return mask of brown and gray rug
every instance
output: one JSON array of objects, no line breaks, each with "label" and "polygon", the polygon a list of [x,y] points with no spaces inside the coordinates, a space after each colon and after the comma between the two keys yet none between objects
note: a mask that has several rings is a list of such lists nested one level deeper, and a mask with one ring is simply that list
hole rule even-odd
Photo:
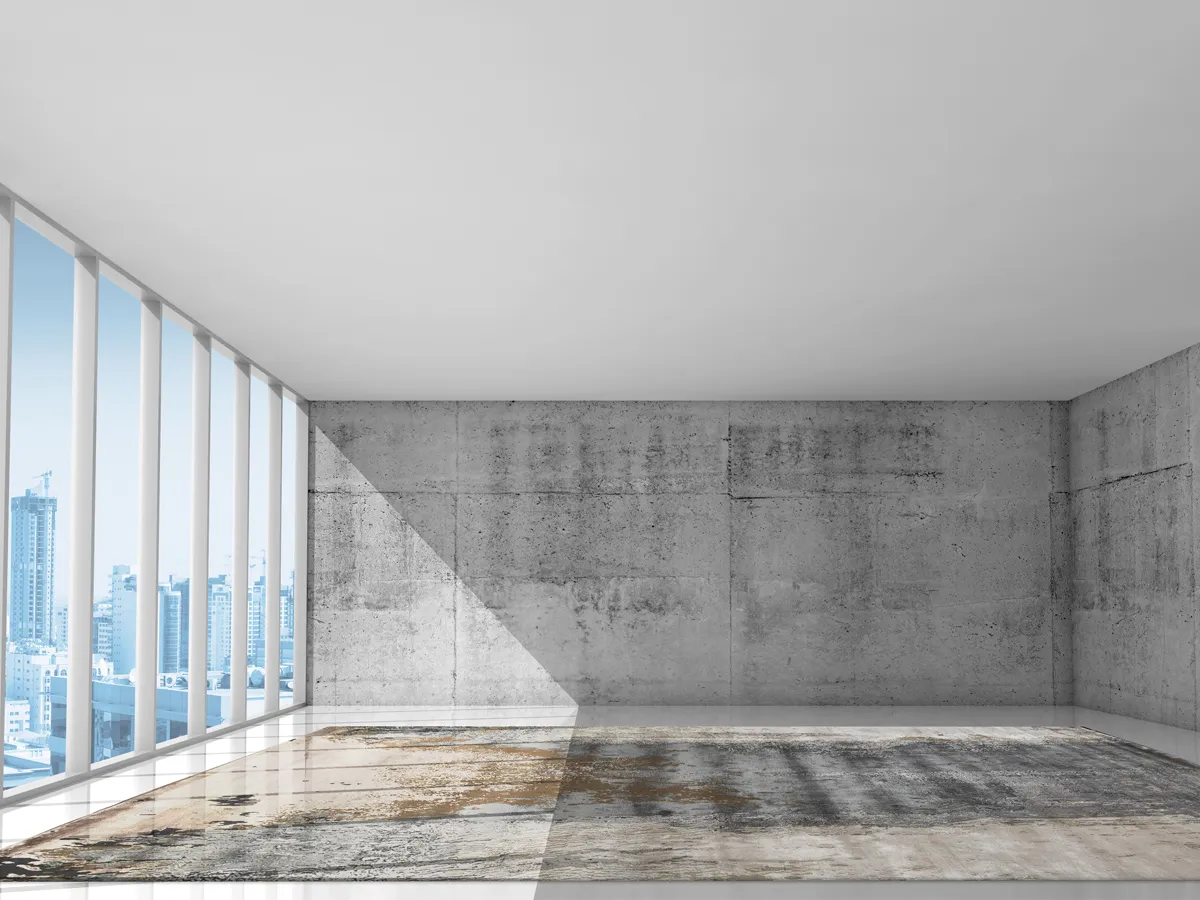
[{"label": "brown and gray rug", "polygon": [[1200,768],[1141,747],[1081,728],[794,728],[688,727],[460,728],[334,727],[163,787],[11,847],[0,858],[0,875],[7,879],[102,880],[329,880],[488,879],[621,880],[762,879],[1200,879]]}]

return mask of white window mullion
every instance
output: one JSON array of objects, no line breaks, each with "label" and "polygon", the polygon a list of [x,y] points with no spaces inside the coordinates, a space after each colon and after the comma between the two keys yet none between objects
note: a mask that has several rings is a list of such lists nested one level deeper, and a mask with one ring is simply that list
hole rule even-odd
[{"label": "white window mullion", "polygon": [[188,735],[192,737],[206,733],[207,681],[208,572],[209,526],[211,358],[211,339],[207,334],[197,333],[193,338],[192,397],[192,504],[189,602],[188,673]]},{"label": "white window mullion", "polygon": [[158,591],[159,499],[162,339],[162,304],[154,298],[147,297],[142,300],[140,351],[139,470],[139,499],[135,639],[135,657],[136,679],[135,695],[134,750],[139,753],[153,751],[156,746],[156,708],[158,673]]},{"label": "white window mullion", "polygon": [[91,646],[94,564],[95,460],[99,262],[95,256],[76,254],[74,268],[74,303],[72,381],[72,422],[70,456],[71,483],[70,488],[69,558],[67,702],[66,714],[65,761],[67,775],[86,773],[91,766]]},{"label": "white window mullion", "polygon": [[295,526],[293,620],[293,663],[294,667],[293,700],[294,704],[304,704],[307,700],[307,574],[308,554],[307,545],[308,501],[308,452],[309,440],[308,405],[297,399],[296,406],[296,416],[295,513]]},{"label": "white window mullion", "polygon": [[250,367],[246,361],[236,361],[234,376],[234,424],[233,525],[232,619],[230,661],[230,722],[235,723],[245,722],[247,709],[248,591],[249,571],[249,467],[250,445]]},{"label": "white window mullion", "polygon": [[[6,665],[5,653],[7,637],[8,608],[9,540],[9,440],[11,381],[11,347],[13,288],[13,268],[15,221],[14,201],[0,193],[0,377],[4,378],[0,390],[0,474],[2,478],[0,516],[0,718],[4,718],[5,679]],[[0,797],[3,792],[3,780],[0,776]]]},{"label": "white window mullion", "polygon": [[282,387],[278,384],[270,384],[268,391],[268,494],[266,560],[265,645],[264,713],[273,713],[279,709],[280,661],[281,514],[282,478]]}]

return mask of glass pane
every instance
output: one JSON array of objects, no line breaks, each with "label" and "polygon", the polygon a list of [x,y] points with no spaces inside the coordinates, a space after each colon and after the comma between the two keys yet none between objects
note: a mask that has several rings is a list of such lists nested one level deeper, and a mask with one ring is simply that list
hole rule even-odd
[{"label": "glass pane", "polygon": [[191,332],[164,317],[162,331],[162,382],[161,405],[158,590],[158,661],[156,709],[156,740],[160,742],[187,735],[187,695],[190,531],[191,515],[191,389],[193,338]]},{"label": "glass pane", "polygon": [[295,497],[296,491],[296,405],[291,399],[285,398],[283,402],[282,428],[281,563],[280,617],[280,709],[291,706],[293,702],[294,628],[295,543],[296,523]]},{"label": "glass pane", "polygon": [[95,499],[96,507],[93,628],[93,672],[92,761],[102,761],[130,751],[133,747],[134,687],[129,676],[135,665],[136,565],[138,520],[138,450],[140,367],[140,302],[103,276],[99,286]]},{"label": "glass pane", "polygon": [[4,758],[4,787],[15,787],[63,770],[65,761],[66,624],[69,494],[74,261],[72,256],[19,221],[15,233],[10,453],[10,581],[7,634]]},{"label": "glass pane", "polygon": [[230,717],[232,597],[232,502],[234,459],[233,425],[234,421],[234,362],[214,350],[212,357],[211,386],[209,578],[208,589],[208,636],[209,704],[208,723],[210,727],[228,722]]},{"label": "glass pane", "polygon": [[248,656],[247,718],[264,714],[265,677],[264,672],[266,643],[265,638],[266,582],[265,550],[267,533],[268,481],[268,416],[269,390],[265,382],[252,376],[250,396],[249,540]]}]

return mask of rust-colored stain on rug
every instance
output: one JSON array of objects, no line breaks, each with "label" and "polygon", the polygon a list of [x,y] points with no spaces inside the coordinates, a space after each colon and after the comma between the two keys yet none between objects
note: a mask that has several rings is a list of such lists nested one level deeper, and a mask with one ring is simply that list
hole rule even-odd
[{"label": "rust-colored stain on rug", "polygon": [[105,809],[9,848],[0,857],[0,878],[59,880],[414,880],[455,879],[637,880],[746,879],[1087,879],[1200,878],[1200,768],[1085,728],[672,727],[333,727],[246,757]]}]

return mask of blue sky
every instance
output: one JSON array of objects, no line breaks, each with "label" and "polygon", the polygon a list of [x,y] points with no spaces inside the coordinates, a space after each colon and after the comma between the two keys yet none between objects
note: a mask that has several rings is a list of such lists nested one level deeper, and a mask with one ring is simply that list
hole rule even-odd
[{"label": "blue sky", "polygon": [[[71,371],[73,308],[73,260],[69,254],[20,222],[15,234],[10,492],[15,496],[30,488],[40,491],[39,473],[52,469],[51,494],[58,498],[55,587],[56,602],[67,599],[69,566]],[[103,277],[100,286],[98,348],[95,566],[95,596],[105,595],[113,564],[136,566],[137,529],[140,302]],[[163,337],[159,577],[187,577],[189,564],[192,343],[190,331],[164,318]],[[233,362],[214,352],[212,380],[210,527],[210,574],[231,571]],[[250,530],[251,579],[261,573],[261,552],[266,542],[267,387],[256,377],[251,382],[251,485]],[[282,579],[286,584],[293,566],[292,531],[295,492],[288,488],[293,475],[295,407],[285,399]]]}]

